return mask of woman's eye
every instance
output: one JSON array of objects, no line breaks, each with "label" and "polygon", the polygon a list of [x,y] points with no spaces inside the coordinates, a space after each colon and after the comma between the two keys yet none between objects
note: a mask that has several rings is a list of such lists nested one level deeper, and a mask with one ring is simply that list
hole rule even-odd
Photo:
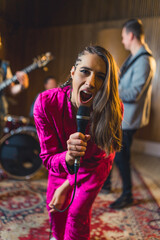
[{"label": "woman's eye", "polygon": [[105,81],[105,76],[103,76],[99,75],[98,77],[100,80]]},{"label": "woman's eye", "polygon": [[85,74],[89,74],[89,71],[84,69],[79,71],[83,73]]}]

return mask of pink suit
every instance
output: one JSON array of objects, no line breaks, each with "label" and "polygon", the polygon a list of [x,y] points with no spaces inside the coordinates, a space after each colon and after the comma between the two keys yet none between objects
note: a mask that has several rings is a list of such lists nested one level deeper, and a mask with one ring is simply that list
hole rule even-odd
[{"label": "pink suit", "polygon": [[[44,165],[49,170],[47,193],[47,209],[49,210],[48,204],[49,204],[53,196],[55,190],[67,179],[68,179],[71,186],[73,186],[75,175],[70,174],[66,165],[65,158],[67,150],[67,141],[72,133],[77,132],[76,119],[71,102],[69,101],[70,93],[69,87],[62,88],[55,88],[44,92],[39,95],[34,106],[34,117],[41,148],[40,156]],[[57,212],[52,214],[52,224],[53,236],[58,240],[89,240],[90,227],[91,211],[92,204],[106,179],[112,167],[113,161],[115,154],[110,154],[107,158],[105,152],[100,149],[91,139],[88,143],[86,152],[84,157],[82,158],[80,167],[77,176],[77,186],[74,200],[68,211],[61,213]],[[72,192],[70,192],[67,197],[67,201],[64,207],[69,204]],[[85,132],[89,134],[89,123]]]}]

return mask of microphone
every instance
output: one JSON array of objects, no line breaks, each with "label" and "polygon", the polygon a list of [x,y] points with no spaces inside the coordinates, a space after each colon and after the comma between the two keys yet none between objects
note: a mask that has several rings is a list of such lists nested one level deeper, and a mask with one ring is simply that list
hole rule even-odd
[{"label": "microphone", "polygon": [[[83,106],[83,105],[79,107],[76,117],[77,121],[77,132],[81,132],[81,133],[85,134],[86,127],[89,121],[90,117],[90,108],[86,106]],[[75,159],[74,166],[74,172],[77,173],[80,166],[80,157],[78,157]]]}]

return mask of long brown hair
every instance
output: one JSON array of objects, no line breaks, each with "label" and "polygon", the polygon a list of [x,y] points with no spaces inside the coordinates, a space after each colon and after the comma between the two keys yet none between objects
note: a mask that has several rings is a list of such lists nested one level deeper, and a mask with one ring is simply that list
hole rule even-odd
[{"label": "long brown hair", "polygon": [[[90,126],[91,135],[97,145],[108,153],[115,151],[119,151],[121,147],[122,135],[121,127],[122,117],[122,106],[121,101],[119,97],[118,90],[118,68],[112,55],[105,49],[99,46],[88,46],[79,54],[77,59],[75,63],[75,69],[81,60],[81,57],[87,53],[96,54],[103,59],[106,65],[106,70],[107,68],[105,80],[102,86],[96,95],[93,101],[93,107],[92,105],[93,110],[91,114],[91,128]],[[67,85],[71,85],[71,79],[69,79],[62,87]]]}]

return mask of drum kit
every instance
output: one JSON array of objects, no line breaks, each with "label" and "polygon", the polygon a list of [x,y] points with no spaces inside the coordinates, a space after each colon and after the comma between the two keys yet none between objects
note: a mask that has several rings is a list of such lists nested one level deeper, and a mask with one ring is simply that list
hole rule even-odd
[{"label": "drum kit", "polygon": [[[40,168],[42,163],[39,156],[40,150],[39,142],[37,136],[36,130],[34,126],[30,125],[30,120],[26,118],[21,116],[17,116],[9,115],[4,116],[0,113],[0,167],[1,165],[0,172],[0,179],[1,177],[1,168],[6,173],[14,178],[23,179],[28,179],[32,177]],[[37,68],[44,68],[50,61],[54,59],[53,55],[49,52],[45,52],[47,53],[41,55],[34,59],[33,63],[27,67],[22,70],[26,73],[28,73]],[[0,93],[12,83],[18,81],[15,74],[13,77],[4,81],[0,85]]]},{"label": "drum kit", "polygon": [[39,156],[40,151],[40,147],[37,135],[36,128],[30,124],[30,119],[22,116],[6,115],[1,117],[0,121],[1,123],[0,146],[0,165],[2,170],[8,175],[16,179],[29,179],[34,176],[37,171],[41,168],[42,162]]}]

